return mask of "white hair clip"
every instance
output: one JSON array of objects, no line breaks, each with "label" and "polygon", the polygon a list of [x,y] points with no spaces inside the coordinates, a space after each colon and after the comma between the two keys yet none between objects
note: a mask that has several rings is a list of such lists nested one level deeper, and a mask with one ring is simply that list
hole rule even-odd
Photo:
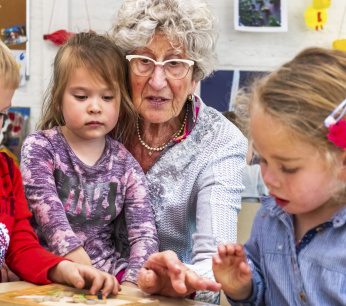
[{"label": "white hair clip", "polygon": [[[346,111],[346,106],[345,108],[346,103],[346,99],[345,98],[340,104],[324,121],[325,126],[328,128],[332,125],[336,124],[343,116],[344,115]],[[343,107],[343,109],[340,115],[335,119],[334,116],[342,109]]]}]

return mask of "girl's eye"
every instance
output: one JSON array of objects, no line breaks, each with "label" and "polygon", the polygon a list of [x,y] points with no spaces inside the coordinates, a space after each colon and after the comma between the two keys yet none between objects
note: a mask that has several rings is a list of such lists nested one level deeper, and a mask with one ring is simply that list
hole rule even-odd
[{"label": "girl's eye", "polygon": [[74,95],[74,97],[78,100],[85,100],[87,97],[88,96],[78,95]]},{"label": "girl's eye", "polygon": [[281,171],[288,174],[293,174],[297,172],[299,168],[287,168],[283,166],[281,166]]},{"label": "girl's eye", "polygon": [[107,101],[110,101],[114,99],[114,96],[103,96],[102,98]]}]

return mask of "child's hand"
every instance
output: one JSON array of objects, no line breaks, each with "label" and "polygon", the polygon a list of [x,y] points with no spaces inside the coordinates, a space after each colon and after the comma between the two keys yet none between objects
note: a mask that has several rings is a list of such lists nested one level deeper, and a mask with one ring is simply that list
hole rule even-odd
[{"label": "child's hand", "polygon": [[216,281],[222,285],[222,288],[226,295],[235,300],[243,300],[249,298],[252,293],[252,274],[250,266],[248,264],[243,246],[239,244],[228,243],[225,245],[221,243],[218,247],[218,253],[213,256],[213,270]]},{"label": "child's hand", "polygon": [[64,256],[65,258],[70,260],[76,263],[92,266],[91,260],[87,253],[86,252],[83,247],[80,246],[67,254]]},{"label": "child's hand", "polygon": [[107,297],[110,293],[117,294],[121,289],[115,277],[105,272],[100,271],[92,267],[85,265],[79,264],[64,260],[49,270],[48,274],[48,278],[53,282],[65,284],[73,286],[77,288],[90,288],[90,292],[93,296],[97,291],[101,290],[103,295]]}]

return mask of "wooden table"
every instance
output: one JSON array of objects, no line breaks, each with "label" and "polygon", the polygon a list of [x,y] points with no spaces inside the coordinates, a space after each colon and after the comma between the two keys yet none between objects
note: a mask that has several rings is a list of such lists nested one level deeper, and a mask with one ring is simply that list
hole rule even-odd
[{"label": "wooden table", "polygon": [[[160,301],[160,305],[173,306],[179,305],[183,306],[187,305],[200,306],[204,305],[205,306],[211,306],[216,304],[211,304],[195,301],[188,299],[176,299],[155,295],[150,296],[151,297],[156,299]],[[23,281],[17,282],[0,283],[0,293],[30,288],[37,286],[37,285]],[[122,286],[122,292],[129,295],[136,297],[150,297],[149,295],[136,288],[126,286]]]}]

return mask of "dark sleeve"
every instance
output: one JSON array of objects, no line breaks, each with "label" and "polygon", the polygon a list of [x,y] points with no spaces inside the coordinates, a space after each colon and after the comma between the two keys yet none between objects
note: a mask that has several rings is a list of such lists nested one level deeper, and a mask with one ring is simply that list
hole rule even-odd
[{"label": "dark sleeve", "polygon": [[27,281],[40,284],[48,284],[52,282],[47,277],[48,270],[53,267],[64,259],[49,252],[39,245],[38,239],[29,223],[29,218],[32,216],[28,208],[23,189],[21,177],[19,170],[15,165],[13,168],[13,181],[12,179],[13,190],[16,199],[15,204],[15,219],[12,232],[10,238],[9,248],[6,254],[6,262],[9,268],[21,278]]}]

